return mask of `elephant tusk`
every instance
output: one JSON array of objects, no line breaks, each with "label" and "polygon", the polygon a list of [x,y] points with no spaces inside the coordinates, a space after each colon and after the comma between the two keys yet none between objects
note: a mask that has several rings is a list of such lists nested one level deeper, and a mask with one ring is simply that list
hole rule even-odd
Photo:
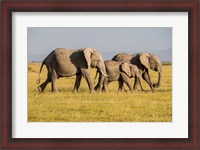
[{"label": "elephant tusk", "polygon": [[107,77],[109,75],[105,74],[100,68],[100,71],[103,75]]}]

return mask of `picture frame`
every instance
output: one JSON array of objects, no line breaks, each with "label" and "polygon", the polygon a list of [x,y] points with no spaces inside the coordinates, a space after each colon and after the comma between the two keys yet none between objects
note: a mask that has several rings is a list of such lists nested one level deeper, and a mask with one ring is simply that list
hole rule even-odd
[{"label": "picture frame", "polygon": [[[199,93],[198,95],[199,87],[198,85],[199,81],[199,29],[199,0],[177,0],[173,1],[157,0],[152,0],[148,1],[144,0],[140,1],[135,0],[119,1],[121,0],[95,1],[85,0],[84,4],[81,0],[52,1],[50,0],[45,1],[29,0],[31,1],[19,0],[16,1],[10,0],[2,2],[2,49],[0,55],[2,62],[0,67],[2,72],[0,79],[2,84],[1,91],[1,131],[2,142],[1,147],[3,149],[15,149],[24,148],[28,149],[33,148],[55,148],[53,149],[61,148],[70,149],[74,148],[79,149],[117,149],[183,149],[191,149],[196,150],[200,148],[199,133],[200,129],[199,124],[200,119],[199,112]],[[43,138],[12,138],[12,74],[12,12],[92,12],[165,12],[188,12],[189,33],[188,34],[189,41],[188,70],[189,68],[188,77],[189,84],[188,91],[189,94],[188,99],[188,121],[188,138],[116,138]]]}]

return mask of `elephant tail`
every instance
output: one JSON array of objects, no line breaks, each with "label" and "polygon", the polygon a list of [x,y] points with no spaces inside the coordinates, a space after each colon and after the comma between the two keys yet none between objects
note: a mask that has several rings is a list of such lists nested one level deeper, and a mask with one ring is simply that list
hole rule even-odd
[{"label": "elephant tail", "polygon": [[40,69],[36,83],[39,84],[40,82],[40,76],[44,63],[44,61],[43,61],[41,66]]}]

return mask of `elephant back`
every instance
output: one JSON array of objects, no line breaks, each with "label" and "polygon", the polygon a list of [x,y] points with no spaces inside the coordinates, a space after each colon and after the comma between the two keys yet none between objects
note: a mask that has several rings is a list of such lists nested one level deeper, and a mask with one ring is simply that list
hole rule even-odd
[{"label": "elephant back", "polygon": [[113,61],[124,62],[131,63],[132,58],[136,55],[133,55],[124,53],[120,53],[116,55],[112,58]]},{"label": "elephant back", "polygon": [[55,50],[54,54],[55,60],[60,64],[64,64],[62,65],[66,64],[66,61],[70,61],[70,59],[69,59],[73,52],[73,51],[67,49],[61,48],[59,48]]}]

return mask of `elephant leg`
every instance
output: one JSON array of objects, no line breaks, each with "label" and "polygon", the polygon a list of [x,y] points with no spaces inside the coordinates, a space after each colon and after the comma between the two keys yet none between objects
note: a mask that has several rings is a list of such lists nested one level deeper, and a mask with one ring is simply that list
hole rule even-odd
[{"label": "elephant leg", "polygon": [[53,93],[57,92],[56,83],[56,78],[52,78],[52,92],[55,92]]},{"label": "elephant leg", "polygon": [[97,80],[99,80],[95,87],[94,86],[95,91],[99,92],[100,88],[99,82],[100,80],[100,76],[99,79]]},{"label": "elephant leg", "polygon": [[57,92],[56,83],[57,76],[55,72],[56,71],[52,71],[51,82],[52,80],[52,92],[55,92],[53,93]]},{"label": "elephant leg", "polygon": [[77,74],[76,77],[76,79],[74,87],[73,92],[77,93],[80,86],[81,81],[82,77],[82,75],[81,74]]},{"label": "elephant leg", "polygon": [[127,91],[124,86],[122,86],[122,90],[123,92],[127,92]]},{"label": "elephant leg", "polygon": [[88,71],[82,70],[82,74],[84,78],[85,78],[87,83],[89,87],[90,93],[94,93],[95,92],[94,89],[92,82],[92,79],[90,73]]},{"label": "elephant leg", "polygon": [[94,88],[96,92],[97,91],[99,90],[99,83],[98,82]]},{"label": "elephant leg", "polygon": [[123,80],[129,88],[131,92],[133,92],[133,88],[132,88],[130,80],[128,76],[124,74],[122,74],[122,78]]},{"label": "elephant leg", "polygon": [[108,84],[111,82],[108,82],[108,78],[105,78],[103,82],[103,86],[102,91],[108,92]]},{"label": "elephant leg", "polygon": [[39,87],[38,85],[38,90],[41,94],[42,93],[48,84],[50,82],[51,82],[50,76],[52,75],[48,72],[47,74],[47,78],[45,82],[43,82]]},{"label": "elephant leg", "polygon": [[150,87],[152,92],[155,92],[155,90],[152,83],[151,82],[150,77],[148,73],[149,72],[146,72],[142,74],[143,79],[147,82]]},{"label": "elephant leg", "polygon": [[118,90],[118,92],[127,92],[127,91],[123,85],[124,85],[123,82],[124,84],[123,79],[121,84],[120,82],[122,81],[118,81],[119,85]]},{"label": "elephant leg", "polygon": [[50,81],[48,78],[47,78],[45,82],[43,82],[39,87],[38,85],[38,90],[41,94],[42,93]]},{"label": "elephant leg", "polygon": [[142,91],[147,92],[147,91],[143,89],[142,84],[142,79],[140,75],[138,74],[136,74],[135,79],[136,80],[137,79],[139,81],[140,87]]},{"label": "elephant leg", "polygon": [[122,92],[123,86],[123,80],[118,80],[118,84],[119,84],[118,88],[118,92]]},{"label": "elephant leg", "polygon": [[[100,74],[99,76],[98,83],[97,83],[95,87],[94,86],[95,91],[99,91],[100,87],[99,86]],[[96,72],[95,79],[96,81],[96,78],[98,74],[98,72]],[[94,82],[95,85],[95,81]]]},{"label": "elephant leg", "polygon": [[136,79],[135,77],[134,86],[133,87],[134,91],[137,91],[137,87],[139,82],[137,77]]}]

